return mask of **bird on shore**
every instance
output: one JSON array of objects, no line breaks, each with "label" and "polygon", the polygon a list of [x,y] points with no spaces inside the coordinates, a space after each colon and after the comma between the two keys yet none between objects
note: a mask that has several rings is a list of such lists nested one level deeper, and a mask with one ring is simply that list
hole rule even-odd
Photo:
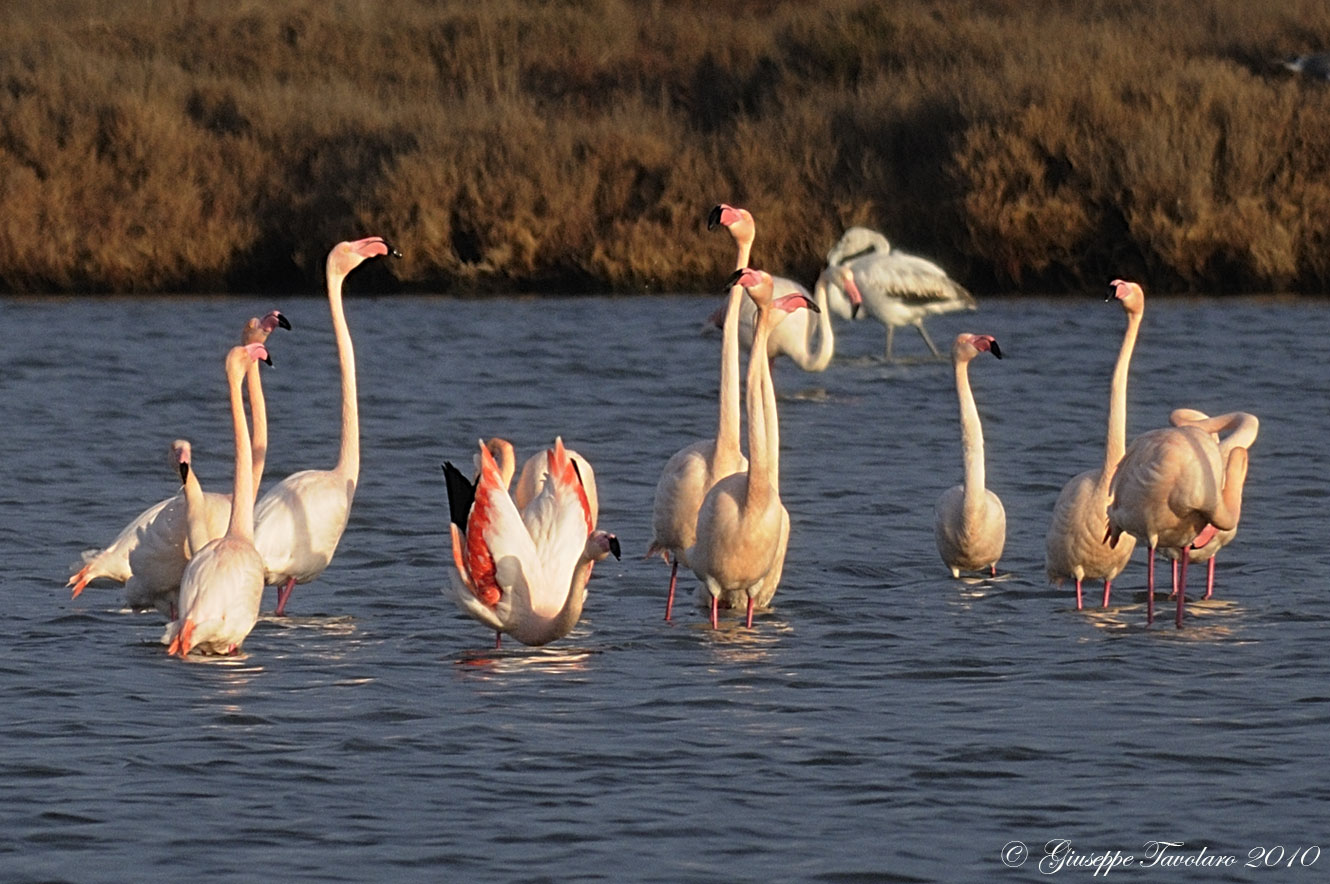
[{"label": "bird on shore", "polygon": [[[893,249],[884,235],[866,228],[854,227],[848,230],[828,254],[828,265],[843,265],[849,269],[861,295],[864,312],[886,327],[886,359],[894,360],[894,332],[897,327],[914,326],[935,358],[942,356],[923,326],[923,319],[930,315],[977,309],[977,303],[968,290],[950,278],[944,270],[932,261]],[[850,298],[840,286],[831,286],[828,299],[832,310],[844,318],[853,318],[857,313]]]},{"label": "bird on shore", "polygon": [[944,492],[938,500],[935,509],[935,537],[940,557],[955,578],[962,572],[985,570],[994,575],[1005,544],[1005,510],[998,496],[985,486],[985,465],[982,427],[968,377],[968,364],[982,352],[990,352],[998,359],[1002,358],[1000,347],[992,335],[961,333],[953,342],[952,353],[960,417],[963,461],[963,481]]},{"label": "bird on shore", "polygon": [[1287,70],[1310,79],[1330,81],[1330,52],[1292,56],[1282,61],[1282,66]]},{"label": "bird on shore", "polygon": [[278,585],[276,614],[283,615],[294,586],[314,580],[328,567],[344,532],[358,483],[360,462],[360,443],[355,356],[342,302],[342,286],[348,274],[368,258],[401,254],[378,236],[338,243],[328,254],[325,273],[327,293],[340,366],[341,382],[341,441],[338,461],[331,470],[305,470],[289,475],[260,499],[255,510],[255,545],[262,556],[266,568],[265,585]]},{"label": "bird on shore", "polygon": [[1131,535],[1121,536],[1115,545],[1105,544],[1109,490],[1114,474],[1126,448],[1126,422],[1129,367],[1144,312],[1145,300],[1143,289],[1137,284],[1118,279],[1111,282],[1108,300],[1120,302],[1126,316],[1126,326],[1112,376],[1104,458],[1100,467],[1077,474],[1065,484],[1055,503],[1045,544],[1047,577],[1059,585],[1066,579],[1075,580],[1077,609],[1083,608],[1083,580],[1104,579],[1103,607],[1109,604],[1112,582],[1125,568],[1135,547],[1135,540]]}]

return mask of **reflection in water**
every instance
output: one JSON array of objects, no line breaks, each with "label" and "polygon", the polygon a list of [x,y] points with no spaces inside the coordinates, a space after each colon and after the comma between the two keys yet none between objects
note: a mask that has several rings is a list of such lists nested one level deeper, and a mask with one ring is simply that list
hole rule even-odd
[{"label": "reflection in water", "polygon": [[513,650],[467,651],[453,662],[467,672],[485,675],[504,675],[522,672],[556,675],[587,671],[587,662],[600,651],[559,646],[538,648],[518,648]]},{"label": "reflection in water", "polygon": [[1136,593],[1133,603],[1125,605],[1111,605],[1107,608],[1087,605],[1084,610],[1077,612],[1073,606],[1070,610],[1085,617],[1098,629],[1123,632],[1156,631],[1180,640],[1207,642],[1233,639],[1238,632],[1244,612],[1242,606],[1235,601],[1215,598],[1208,600],[1187,598],[1184,626],[1180,631],[1174,624],[1174,600],[1165,593],[1157,591],[1155,601],[1155,623],[1146,627],[1147,609],[1145,591]]}]

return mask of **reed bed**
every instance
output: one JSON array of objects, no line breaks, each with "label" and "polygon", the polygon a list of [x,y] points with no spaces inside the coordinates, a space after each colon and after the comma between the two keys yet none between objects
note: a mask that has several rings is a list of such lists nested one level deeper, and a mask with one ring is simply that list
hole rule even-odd
[{"label": "reed bed", "polygon": [[219,4],[182,0],[14,0],[0,53],[0,290],[12,292],[279,291],[318,285],[325,250],[337,240],[378,232],[406,254],[369,284],[410,290],[473,293],[524,291],[628,292],[709,290],[719,283],[722,249],[701,223],[710,204],[724,199],[751,208],[760,223],[755,263],[810,281],[843,228],[866,223],[908,250],[935,258],[977,291],[1073,292],[1127,274],[1163,291],[1324,291],[1330,283],[1330,84],[1292,75],[1278,60],[1330,47],[1330,9],[1324,3],[1172,0],[884,2],[877,0],[702,3],[695,0],[494,0],[484,3],[414,0],[273,0]]}]

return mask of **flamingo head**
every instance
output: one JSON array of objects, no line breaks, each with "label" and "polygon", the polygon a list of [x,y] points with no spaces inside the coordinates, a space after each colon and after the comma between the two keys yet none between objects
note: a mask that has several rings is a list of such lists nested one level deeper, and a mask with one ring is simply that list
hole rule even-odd
[{"label": "flamingo head", "polygon": [[755,236],[755,222],[751,213],[744,209],[722,203],[713,207],[708,216],[707,226],[709,230],[713,230],[718,226],[725,226],[736,241],[742,243],[746,241],[750,246]]},{"label": "flamingo head", "polygon": [[401,257],[401,254],[381,237],[374,236],[355,241],[347,241],[339,243],[330,251],[327,262],[327,269],[330,276],[345,276],[367,259],[380,256]]},{"label": "flamingo head", "polygon": [[1139,314],[1143,312],[1145,298],[1143,290],[1139,284],[1115,278],[1110,284],[1110,289],[1106,300],[1119,300],[1127,312]]},{"label": "flamingo head", "polygon": [[1002,359],[1002,354],[998,343],[992,335],[961,333],[956,338],[952,348],[953,362],[967,362],[982,352],[990,352],[997,358]]},{"label": "flamingo head", "polygon": [[261,318],[257,317],[250,318],[242,331],[242,345],[256,342],[264,343],[271,333],[278,328],[291,329],[291,324],[279,310],[271,310]]},{"label": "flamingo head", "polygon": [[228,379],[241,377],[255,361],[262,361],[271,367],[272,363],[265,345],[259,341],[235,346],[228,351],[225,364]]},{"label": "flamingo head", "polygon": [[764,271],[751,268],[741,268],[733,273],[726,281],[726,290],[730,289],[736,285],[742,287],[759,307],[766,307],[771,304],[774,287],[774,279]]},{"label": "flamingo head", "polygon": [[176,439],[170,445],[171,464],[178,467],[182,484],[186,481],[191,467],[192,450],[190,441],[182,439]]},{"label": "flamingo head", "polygon": [[850,319],[858,318],[857,317],[863,302],[862,295],[856,284],[852,270],[848,266],[838,265],[831,269],[833,273],[833,279],[846,295],[850,302]]},{"label": "flamingo head", "polygon": [[589,560],[594,562],[603,560],[612,554],[617,559],[621,559],[621,548],[617,536],[612,533],[601,530],[595,530],[588,537],[584,552],[585,557]]}]

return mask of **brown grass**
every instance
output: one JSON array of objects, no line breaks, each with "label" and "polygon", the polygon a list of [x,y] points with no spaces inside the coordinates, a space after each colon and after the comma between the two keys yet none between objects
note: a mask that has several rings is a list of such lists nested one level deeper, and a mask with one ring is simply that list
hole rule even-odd
[{"label": "brown grass", "polygon": [[317,286],[322,256],[336,240],[380,232],[407,255],[391,267],[399,286],[421,290],[669,291],[715,287],[726,249],[701,226],[707,208],[722,199],[749,207],[760,222],[755,262],[811,281],[829,245],[850,224],[875,226],[904,248],[936,258],[977,290],[1073,290],[1126,274],[1162,290],[1326,290],[1330,276],[1330,85],[1295,79],[1275,59],[1330,47],[1330,7],[1305,0],[1266,5],[1239,0],[1105,0],[1076,4],[998,0],[888,4],[871,0],[705,3],[694,0],[497,0],[485,3],[414,0],[155,2],[17,0],[0,53],[0,289],[12,291],[286,290]]}]

